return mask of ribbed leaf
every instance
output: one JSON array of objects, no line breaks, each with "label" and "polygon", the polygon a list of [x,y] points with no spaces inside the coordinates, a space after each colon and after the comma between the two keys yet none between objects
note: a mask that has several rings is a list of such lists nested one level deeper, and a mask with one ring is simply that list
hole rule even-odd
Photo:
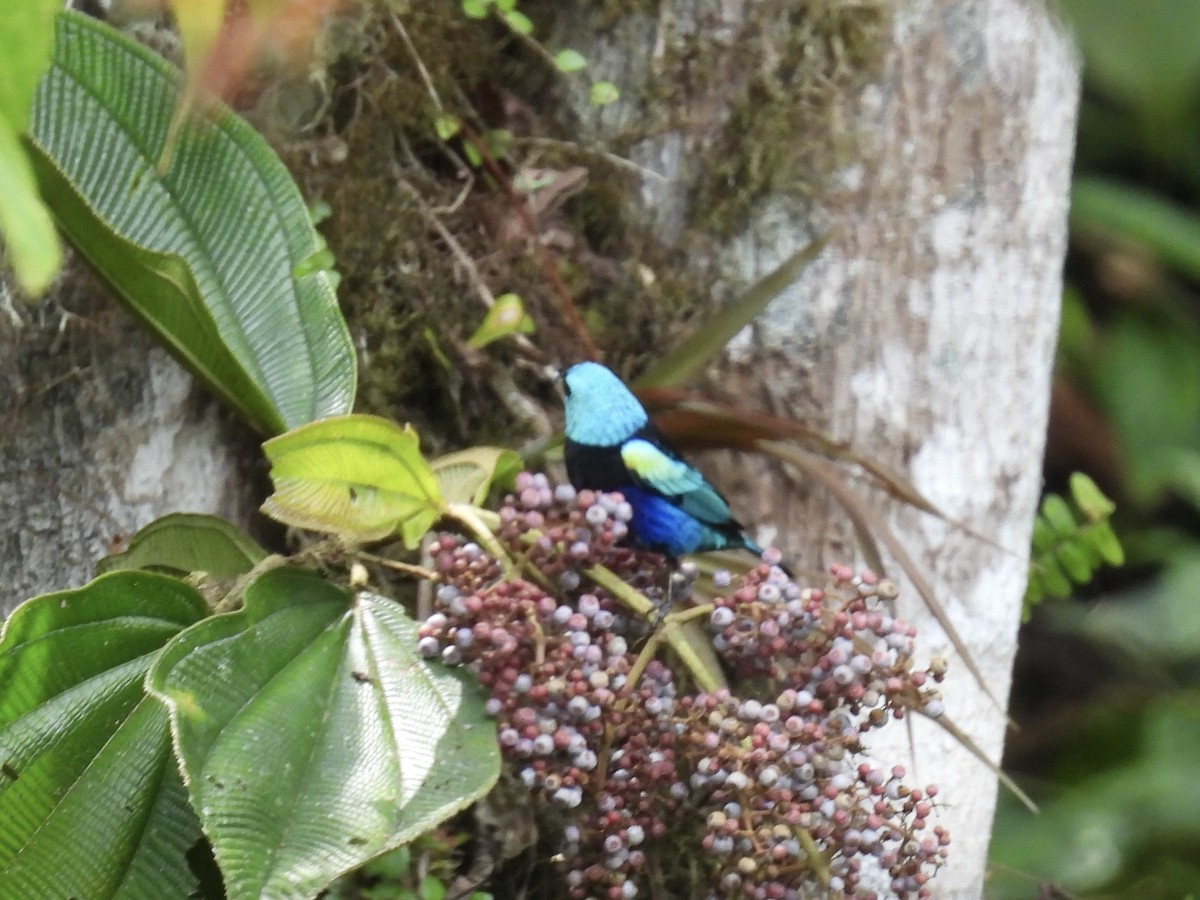
[{"label": "ribbed leaf", "polygon": [[273,433],[351,408],[356,377],[353,350],[326,273],[317,269],[297,278],[296,269],[320,247],[300,195],[278,158],[245,122],[221,106],[186,124],[164,175],[156,171],[176,101],[179,73],[149,50],[88,17],[65,13],[58,18],[54,65],[40,87],[30,130],[37,177],[61,227],[132,309],[183,362],[262,431]]},{"label": "ribbed leaf", "polygon": [[478,506],[483,504],[493,484],[512,479],[520,469],[522,464],[520,456],[514,451],[492,447],[480,446],[465,449],[434,459],[430,465],[440,493],[445,502],[466,504]]},{"label": "ribbed leaf", "polygon": [[398,533],[411,548],[439,516],[444,504],[428,462],[420,454],[417,432],[380,417],[353,415],[316,422],[267,441],[263,447],[271,466],[271,477],[276,490],[263,505],[263,511],[284,524],[338,534],[352,540],[376,540]]},{"label": "ribbed leaf", "polygon": [[200,594],[178,580],[155,574],[130,572],[103,576],[84,588],[31,599],[12,614],[0,638],[0,900],[52,897],[158,899],[187,896],[197,885],[184,856],[201,837],[197,819],[189,806],[172,752],[165,708],[144,693],[143,681],[150,662],[169,638],[207,613]]},{"label": "ribbed leaf", "polygon": [[97,573],[131,569],[157,569],[174,573],[204,572],[216,579],[230,578],[247,572],[268,554],[255,541],[230,522],[213,515],[178,513],[161,517],[140,530],[131,538],[125,551],[101,559],[96,565]]},{"label": "ribbed leaf", "polygon": [[354,597],[318,577],[298,570],[277,569],[260,576],[246,590],[244,611],[208,620],[182,634],[165,651],[150,678],[150,686],[170,706],[177,751],[183,761],[189,790],[222,869],[229,898],[310,898],[341,874],[435,826],[489,789],[499,773],[495,731],[468,676],[425,661],[416,650],[416,626],[393,601],[365,593]]}]

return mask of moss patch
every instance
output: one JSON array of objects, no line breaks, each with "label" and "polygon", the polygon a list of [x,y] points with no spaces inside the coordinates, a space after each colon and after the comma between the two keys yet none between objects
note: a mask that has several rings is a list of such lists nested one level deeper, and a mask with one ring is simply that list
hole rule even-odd
[{"label": "moss patch", "polygon": [[882,2],[848,2],[844,0],[811,0],[800,4],[779,3],[753,6],[742,57],[757,61],[732,100],[728,119],[713,145],[704,179],[698,184],[692,202],[693,215],[721,236],[731,235],[745,224],[755,205],[771,194],[781,193],[818,200],[832,172],[852,159],[858,143],[844,116],[843,98],[877,75],[888,30],[887,6]]},{"label": "moss patch", "polygon": [[[875,72],[886,32],[884,0],[780,0],[749,5],[749,19],[726,41],[713,40],[719,23],[705,21],[667,44],[656,77],[636,100],[644,109],[621,134],[604,135],[607,146],[627,149],[654,129],[691,129],[690,146],[700,151],[688,207],[688,233],[671,248],[639,225],[637,179],[594,146],[580,145],[576,105],[587,85],[555,74],[540,51],[495,22],[466,19],[456,4],[410,4],[394,16],[381,3],[344,18],[328,34],[327,62],[304,79],[300,102],[274,92],[272,108],[305,125],[302,138],[288,137],[279,117],[261,109],[256,122],[275,138],[309,201],[324,200],[333,212],[322,227],[344,277],[339,293],[363,360],[359,408],[416,423],[432,451],[483,440],[512,445],[544,427],[512,402],[513,388],[557,414],[557,398],[538,366],[578,360],[587,350],[563,305],[571,302],[610,361],[629,374],[673,344],[715,304],[717,250],[765,196],[781,192],[813,197],[854,143],[837,117],[836,101]],[[532,354],[503,341],[477,353],[464,344],[486,312],[480,294],[520,294],[537,326]],[[544,204],[535,190],[536,226],[532,232],[511,187],[541,177],[553,184],[579,168],[587,180]],[[600,27],[617,26],[624,16],[658,16],[655,0],[611,0],[594,11]],[[545,31],[560,5],[526,0],[520,6]],[[486,166],[471,165],[465,143],[505,143]],[[435,119],[457,116],[467,128],[445,144],[436,137]],[[724,111],[716,121],[696,121],[695,111],[706,106]],[[312,104],[316,116],[296,116],[302,103]]]}]

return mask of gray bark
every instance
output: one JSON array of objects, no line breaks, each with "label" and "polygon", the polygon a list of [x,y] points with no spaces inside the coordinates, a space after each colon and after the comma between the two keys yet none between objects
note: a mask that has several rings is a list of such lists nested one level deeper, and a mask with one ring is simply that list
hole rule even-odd
[{"label": "gray bark", "polygon": [[0,407],[4,423],[0,454],[0,521],[4,522],[0,555],[0,609],[5,615],[21,601],[45,592],[82,586],[91,576],[96,559],[122,546],[131,534],[159,516],[176,511],[216,513],[243,524],[250,520],[258,492],[252,490],[256,442],[146,333],[139,328],[85,269],[70,263],[47,298],[32,304],[15,298],[6,284],[0,284]]},{"label": "gray bark", "polygon": [[[951,524],[892,501],[860,479],[856,488],[881,510],[935,591],[996,697],[1007,698],[1040,474],[1058,311],[1079,78],[1071,43],[1040,3],[1023,0],[914,0],[896,11],[879,83],[847,101],[846,110],[861,125],[862,151],[818,208],[778,197],[762,205],[723,258],[725,278],[745,284],[767,273],[821,230],[834,236],[818,261],[733,344],[710,387],[716,394],[804,421],[901,474],[948,516],[995,542],[999,550]],[[870,740],[877,759],[906,764],[913,783],[937,782],[944,802],[936,819],[952,833],[950,864],[933,881],[935,897],[964,898],[981,896],[997,785],[990,770],[932,722],[911,719]],[[776,541],[806,568],[860,559],[847,516],[819,487],[800,484],[760,461],[723,461],[722,481],[747,517],[777,529]],[[949,717],[995,760],[1001,758],[1005,713],[984,695],[893,560],[887,572],[903,584],[899,613],[917,625],[920,654],[946,656],[952,671],[943,688]],[[638,145],[633,159],[668,176],[667,183],[646,182],[648,215],[670,239],[681,236],[687,186],[705,164],[703,139],[674,133]],[[701,8],[679,1],[606,45],[583,49],[631,97],[637,97],[655,50],[677,38]],[[738,26],[754,2],[721,4],[735,46]],[[596,131],[640,116],[631,99],[624,112],[601,112]],[[721,110],[709,108],[710,123],[720,124]]]}]

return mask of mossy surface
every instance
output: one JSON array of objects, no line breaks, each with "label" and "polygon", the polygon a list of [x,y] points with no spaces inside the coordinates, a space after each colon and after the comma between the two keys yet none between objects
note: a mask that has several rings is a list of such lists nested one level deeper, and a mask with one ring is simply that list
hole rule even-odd
[{"label": "mossy surface", "polygon": [[810,0],[805,3],[754,4],[740,55],[754,62],[730,98],[728,116],[710,150],[704,176],[695,187],[691,206],[694,222],[718,236],[730,236],[743,228],[756,206],[769,196],[780,193],[819,201],[825,184],[835,169],[852,161],[857,146],[856,135],[845,118],[844,97],[877,75],[887,30],[886,4],[882,2],[848,3],[843,0]]},{"label": "mossy surface", "polygon": [[[587,81],[556,74],[540,50],[494,21],[467,19],[456,4],[378,4],[341,18],[329,32],[325,56],[298,88],[316,113],[305,118],[299,135],[281,126],[277,111],[289,109],[285,90],[257,112],[257,123],[274,137],[309,201],[325,201],[333,212],[322,226],[343,277],[339,295],[361,354],[360,409],[414,422],[431,451],[485,440],[513,446],[545,427],[547,419],[523,414],[512,390],[556,414],[557,400],[541,366],[566,364],[589,353],[566,305],[574,306],[596,346],[623,372],[632,374],[703,322],[705,313],[727,298],[718,261],[721,245],[745,226],[764,197],[781,193],[813,199],[855,145],[837,104],[876,73],[886,31],[886,3],[844,0],[766,0],[748,5],[746,22],[719,41],[707,6],[689,29],[667,40],[652,80],[622,97],[640,110],[619,132],[595,136],[617,153],[666,130],[688,132],[695,177],[687,199],[686,233],[669,247],[643,224],[637,174],[580,133],[578,109]],[[503,341],[476,352],[464,343],[486,313],[481,293],[521,295],[537,326],[530,352]],[[509,187],[532,173],[552,181],[583,169],[587,179],[538,208],[533,234]],[[591,10],[595,27],[617,29],[628,15],[657,22],[664,5],[653,0],[611,0]],[[491,139],[495,131],[506,140],[491,165],[471,165],[463,144],[467,133]],[[556,15],[571,15],[557,3],[527,0],[520,6],[539,27],[534,36],[549,41]],[[467,128],[444,144],[435,134],[435,119],[457,116]],[[696,120],[696,110],[710,106],[720,111],[707,121]]]}]

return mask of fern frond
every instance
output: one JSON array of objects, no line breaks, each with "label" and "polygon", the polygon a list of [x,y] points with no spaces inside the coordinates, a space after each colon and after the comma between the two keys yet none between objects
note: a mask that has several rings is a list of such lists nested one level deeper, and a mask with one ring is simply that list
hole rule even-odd
[{"label": "fern frond", "polygon": [[1034,606],[1048,596],[1063,599],[1069,596],[1075,586],[1087,584],[1102,565],[1119,566],[1124,563],[1124,552],[1108,521],[1116,507],[1086,474],[1075,472],[1070,479],[1070,501],[1057,494],[1046,495],[1034,524],[1029,577],[1024,603],[1023,620],[1028,620]]}]

